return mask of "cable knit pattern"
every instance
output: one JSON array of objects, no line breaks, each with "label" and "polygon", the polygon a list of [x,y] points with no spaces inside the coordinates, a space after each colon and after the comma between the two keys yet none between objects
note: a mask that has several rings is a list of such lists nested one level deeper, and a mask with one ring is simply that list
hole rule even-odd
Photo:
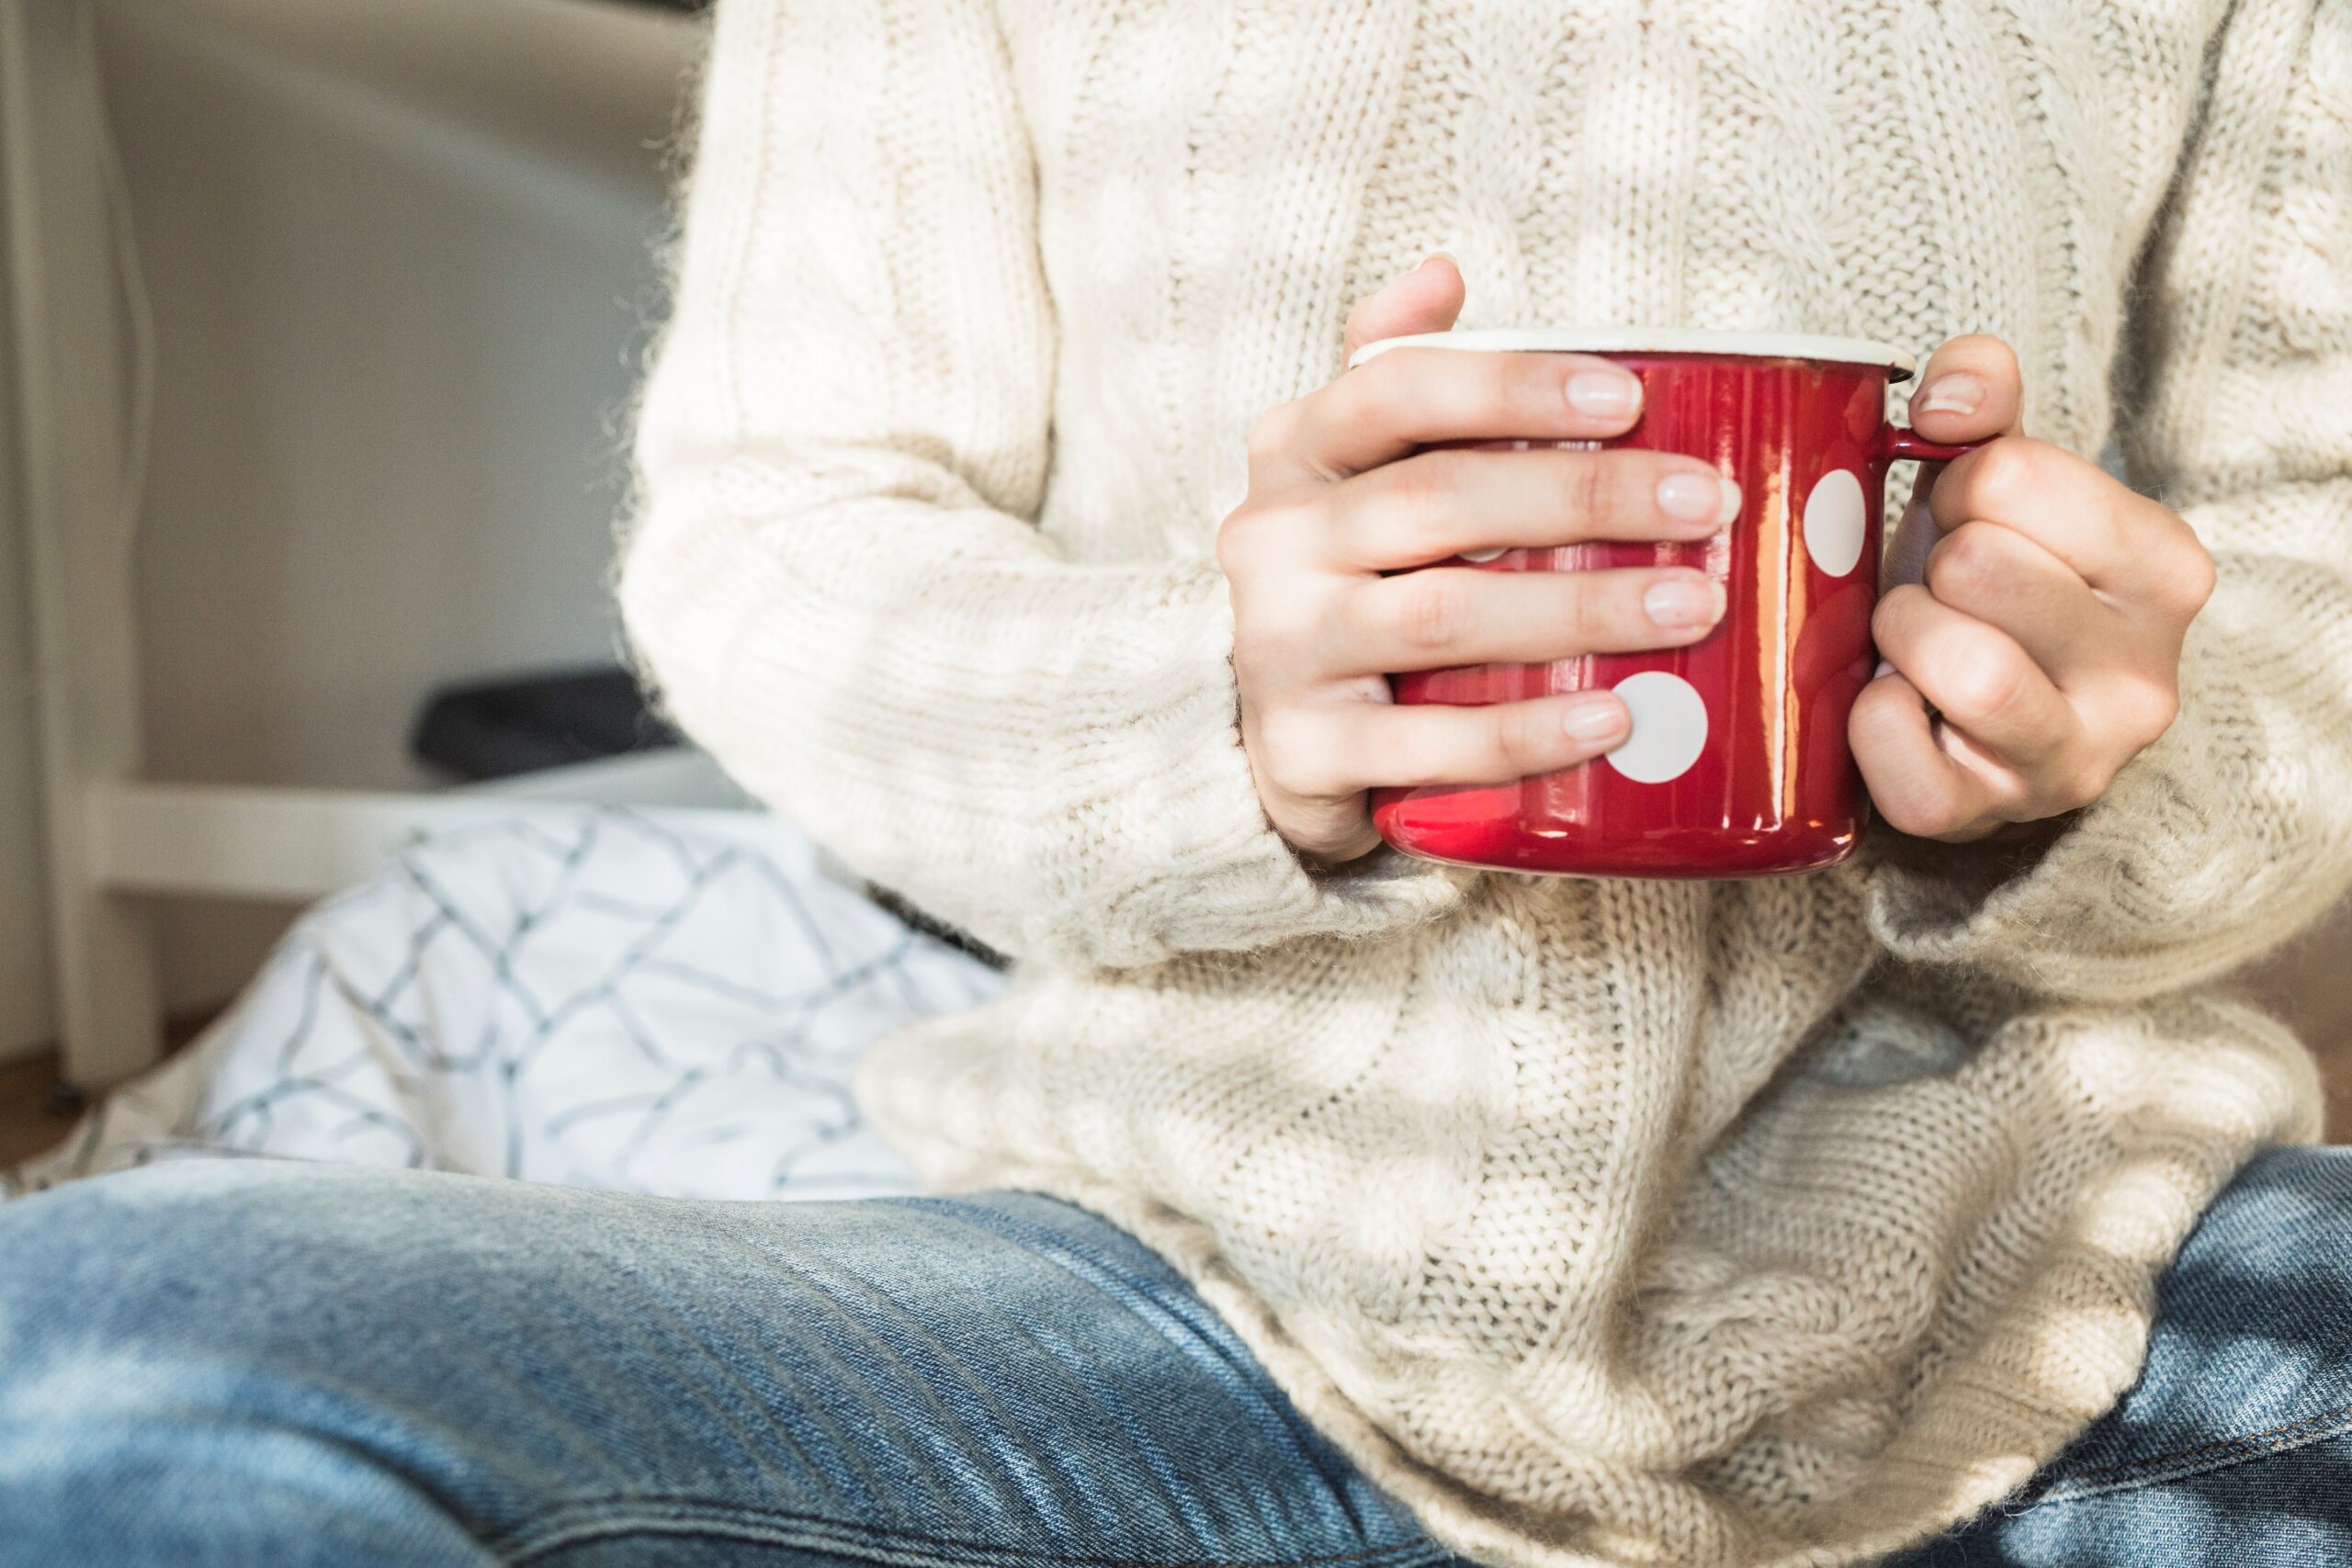
[{"label": "cable knit pattern", "polygon": [[[1029,1186],[1068,1196],[1126,1225],[1182,1266],[1316,1421],[1459,1551],[1498,1566],[1860,1562],[1962,1518],[2021,1481],[2129,1385],[2143,1351],[2153,1276],[2252,1147],[2317,1133],[2310,1062],[2279,1025],[2205,983],[2284,939],[2352,882],[2352,6],[2344,0],[721,0],[672,321],[640,423],[644,491],[621,592],[632,636],[676,715],[744,782],[860,870],[1022,959],[1001,1000],[895,1035],[866,1064],[866,1108],[936,1187]],[[1477,875],[1379,854],[1336,875],[1310,872],[1266,826],[1238,740],[1215,525],[1241,495],[1247,421],[1333,375],[1350,301],[1440,247],[1464,262],[1473,324],[1634,322],[1839,333],[1927,348],[1964,329],[2001,333],[2020,350],[2032,431],[2087,453],[2112,438],[2215,550],[2222,586],[2188,647],[2182,720],[2032,865],[1955,853],[1932,874],[1871,860],[1791,881],[1683,885]]]}]

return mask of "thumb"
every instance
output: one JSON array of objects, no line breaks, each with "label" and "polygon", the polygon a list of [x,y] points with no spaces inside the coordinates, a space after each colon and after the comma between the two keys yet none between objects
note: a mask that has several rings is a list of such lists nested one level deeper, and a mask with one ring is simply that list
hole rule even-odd
[{"label": "thumb", "polygon": [[2018,427],[2023,401],[2020,371],[2015,351],[2003,340],[1987,334],[1968,334],[1950,339],[1931,355],[1910,399],[1908,412],[1913,427],[1932,441],[1966,442],[2013,433]]},{"label": "thumb", "polygon": [[[1932,441],[1967,443],[2016,432],[2022,418],[2021,372],[2015,352],[2003,339],[1986,334],[1966,334],[1951,339],[1935,351],[1921,372],[1907,410],[1912,427]],[[1921,581],[1905,570],[1924,571],[1926,552],[1939,535],[1925,513],[1928,498],[1943,465],[1922,462],[1916,478],[1910,504],[1902,515],[1888,558],[1888,584]]]},{"label": "thumb", "polygon": [[1467,290],[1456,262],[1440,253],[1428,258],[1417,269],[1394,280],[1357,303],[1347,320],[1342,365],[1364,344],[1391,337],[1451,330],[1464,305]]}]

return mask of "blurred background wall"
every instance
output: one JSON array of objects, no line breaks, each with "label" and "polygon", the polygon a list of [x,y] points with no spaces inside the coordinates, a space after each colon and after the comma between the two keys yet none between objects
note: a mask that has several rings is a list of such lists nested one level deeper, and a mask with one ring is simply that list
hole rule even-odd
[{"label": "blurred background wall", "polygon": [[[666,221],[667,153],[700,26],[675,7],[606,0],[98,0],[106,77],[158,333],[157,424],[135,550],[151,774],[172,780],[400,785],[415,780],[401,744],[417,701],[435,681],[605,656],[616,637],[605,587],[625,476],[619,444],[632,376],[658,304],[652,252]],[[0,442],[0,1057],[51,1037],[21,545],[9,525],[10,455]],[[161,911],[168,1005],[185,1012],[218,1004],[243,982],[291,911],[208,903]],[[2352,907],[2255,977],[2339,1064],[2352,1036]],[[2352,1126],[2352,1072],[2343,1073],[2340,1124]]]},{"label": "blurred background wall", "polygon": [[[616,644],[605,585],[626,474],[621,446],[631,381],[659,301],[653,251],[665,225],[668,152],[699,28],[674,9],[608,0],[101,0],[106,82],[157,333],[155,428],[135,549],[150,775],[206,781],[397,785],[418,782],[402,744],[419,699],[435,681],[610,657]],[[37,872],[25,716],[27,680],[16,541],[0,544],[0,1051],[46,1036]],[[161,940],[168,1005],[183,1011],[219,1003],[251,970],[290,911],[209,904],[163,911]]]},{"label": "blurred background wall", "polygon": [[[37,756],[33,747],[35,711],[25,543],[17,521],[18,473],[16,455],[5,433],[12,430],[8,311],[0,309],[0,1062],[47,1041],[51,1033],[50,962],[43,901]],[[0,268],[7,265],[5,246],[0,246]]]}]

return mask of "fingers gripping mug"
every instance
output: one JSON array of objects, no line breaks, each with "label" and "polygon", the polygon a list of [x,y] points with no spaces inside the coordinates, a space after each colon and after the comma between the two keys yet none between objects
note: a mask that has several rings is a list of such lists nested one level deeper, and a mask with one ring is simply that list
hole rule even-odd
[{"label": "fingers gripping mug", "polygon": [[1603,759],[1503,786],[1389,788],[1374,792],[1374,822],[1385,841],[1408,853],[1459,863],[1540,873],[1686,878],[1748,877],[1822,869],[1847,857],[1860,842],[1863,792],[1846,734],[1849,710],[1875,669],[1870,626],[1877,593],[1883,480],[1894,459],[1948,460],[1966,449],[1928,442],[1885,419],[1885,389],[1913,373],[1910,357],[1883,344],[1820,336],[1623,330],[1456,332],[1387,340],[1361,349],[1351,365],[1402,345],[1468,352],[1581,353],[1608,356],[1644,380],[1643,413],[1632,432],[1603,445],[1676,452],[1709,460],[1740,484],[1743,508],[1723,535],[1696,544],[1589,543],[1453,560],[1500,572],[1676,565],[1700,568],[1726,587],[1726,614],[1706,639],[1681,649],[1574,658],[1546,664],[1468,667],[1392,676],[1396,702],[1482,705],[1597,688],[1614,689],[1631,712],[1631,737]]}]

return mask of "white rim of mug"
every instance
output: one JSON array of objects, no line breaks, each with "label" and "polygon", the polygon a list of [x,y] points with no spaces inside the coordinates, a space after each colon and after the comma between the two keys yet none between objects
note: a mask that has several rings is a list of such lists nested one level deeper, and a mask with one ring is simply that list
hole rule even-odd
[{"label": "white rim of mug", "polygon": [[1434,347],[1474,352],[1548,352],[1714,355],[1798,360],[1885,367],[1893,382],[1906,379],[1917,372],[1914,356],[1896,347],[1876,341],[1813,334],[1722,331],[1679,328],[1620,328],[1612,329],[1483,329],[1407,335],[1376,341],[1359,349],[1348,363],[1351,369],[1389,350],[1403,347]]}]

